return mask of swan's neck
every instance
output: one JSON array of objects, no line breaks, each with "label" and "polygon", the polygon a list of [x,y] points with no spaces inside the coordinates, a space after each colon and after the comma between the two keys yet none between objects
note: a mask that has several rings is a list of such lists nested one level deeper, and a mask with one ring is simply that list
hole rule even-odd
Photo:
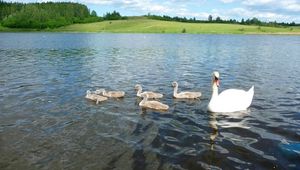
[{"label": "swan's neck", "polygon": [[178,86],[177,84],[174,88],[173,95],[176,96],[178,92]]},{"label": "swan's neck", "polygon": [[212,86],[212,95],[211,100],[217,97],[218,95],[218,87],[216,83],[214,82]]}]

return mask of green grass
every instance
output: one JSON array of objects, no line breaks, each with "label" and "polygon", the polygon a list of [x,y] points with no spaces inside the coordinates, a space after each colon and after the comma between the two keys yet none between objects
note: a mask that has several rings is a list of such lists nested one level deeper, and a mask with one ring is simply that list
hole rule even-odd
[{"label": "green grass", "polygon": [[[41,31],[62,32],[100,32],[123,33],[179,33],[204,34],[295,34],[300,35],[300,27],[273,27],[253,26],[234,24],[228,24],[206,23],[186,23],[167,21],[162,21],[149,19],[141,17],[135,17],[127,20],[106,21],[94,23],[82,24],[75,24],[67,26],[54,29],[47,29]],[[13,29],[5,28],[0,26],[0,31],[17,31],[20,29]],[[26,31],[36,31],[30,29]],[[20,30],[24,32],[24,29]]]}]

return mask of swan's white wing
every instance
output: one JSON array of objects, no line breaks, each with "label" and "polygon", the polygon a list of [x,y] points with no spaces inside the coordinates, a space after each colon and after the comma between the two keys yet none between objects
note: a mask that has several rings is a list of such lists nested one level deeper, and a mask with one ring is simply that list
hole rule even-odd
[{"label": "swan's white wing", "polygon": [[246,91],[238,89],[229,89],[224,91],[218,95],[214,104],[217,110],[219,110],[219,112],[231,112],[243,110],[246,110],[251,104],[254,92],[253,88],[252,88],[248,91]]},{"label": "swan's white wing", "polygon": [[220,93],[218,97],[221,98],[223,99],[221,100],[230,99],[231,101],[233,100],[237,100],[241,98],[239,97],[246,96],[247,92],[243,90],[237,89],[227,89]]}]

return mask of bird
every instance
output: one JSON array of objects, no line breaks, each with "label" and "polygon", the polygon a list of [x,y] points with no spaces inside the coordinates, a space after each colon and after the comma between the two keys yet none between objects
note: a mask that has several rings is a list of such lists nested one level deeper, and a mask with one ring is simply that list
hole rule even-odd
[{"label": "bird", "polygon": [[148,96],[148,98],[155,99],[162,98],[163,96],[163,94],[158,93],[150,91],[148,91],[142,92],[142,86],[140,84],[136,84],[138,85],[135,85],[135,90],[137,91],[137,95],[138,97],[142,97],[142,94],[147,94]]},{"label": "bird", "polygon": [[220,81],[220,79],[219,81],[220,76],[219,72],[215,71],[212,75],[212,95],[210,101],[208,105],[208,111],[213,112],[234,112],[246,110],[251,104],[253,99],[254,93],[254,86],[251,87],[248,91],[237,89],[229,89],[225,90],[219,94],[218,93],[218,89]]},{"label": "bird", "polygon": [[96,101],[96,105],[97,104],[100,102],[107,100],[108,98],[97,94],[93,93],[89,90],[88,91],[87,89],[85,98],[93,101]]},{"label": "bird", "polygon": [[143,99],[139,104],[140,107],[152,109],[157,110],[161,110],[165,111],[169,109],[169,106],[160,102],[156,101],[148,101],[148,94],[142,94]]},{"label": "bird", "polygon": [[200,98],[202,94],[200,93],[202,92],[183,92],[177,93],[178,89],[178,84],[175,80],[172,84],[173,88],[174,86],[173,96],[174,98],[183,99],[193,99]]},{"label": "bird", "polygon": [[106,97],[113,98],[120,98],[125,96],[125,92],[123,91],[108,91],[107,93],[105,89],[98,89],[94,92],[97,94],[101,94]]}]

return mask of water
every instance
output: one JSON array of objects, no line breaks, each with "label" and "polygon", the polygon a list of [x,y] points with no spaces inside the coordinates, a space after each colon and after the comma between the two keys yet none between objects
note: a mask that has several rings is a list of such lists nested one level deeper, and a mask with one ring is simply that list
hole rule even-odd
[{"label": "water", "polygon": [[[241,35],[131,34],[76,34],[54,33],[0,33],[0,169],[211,169],[300,169],[299,143],[300,139],[300,36]],[[211,72],[217,69],[221,75],[221,91],[228,88],[248,89],[255,84],[255,93],[253,103],[247,112],[224,114],[206,112],[211,93]],[[140,109],[138,105],[140,100],[135,97],[134,85],[138,83],[142,84],[144,89],[160,92],[166,96],[160,101],[169,105],[170,109],[166,112]],[[98,105],[84,98],[87,89],[105,88],[109,90],[123,90],[127,93],[124,99],[106,101]],[[179,90],[202,91],[203,97],[199,100],[173,100],[171,83],[175,80],[179,81]]]}]

